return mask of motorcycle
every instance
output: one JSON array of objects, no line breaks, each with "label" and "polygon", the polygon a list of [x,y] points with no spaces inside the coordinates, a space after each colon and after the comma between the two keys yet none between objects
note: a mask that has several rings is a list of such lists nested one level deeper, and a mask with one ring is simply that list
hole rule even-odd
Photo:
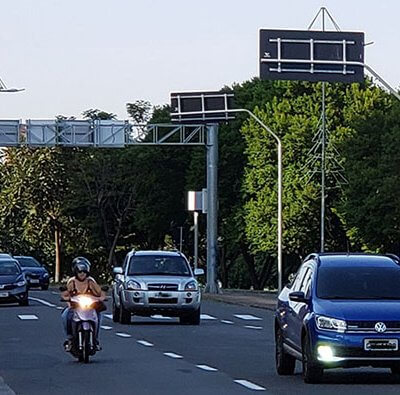
[{"label": "motorcycle", "polygon": [[[89,295],[84,295],[82,294],[71,297],[69,301],[73,312],[72,319],[72,343],[70,349],[66,351],[71,353],[80,362],[89,363],[90,356],[94,356],[97,350],[96,339],[97,328],[99,324],[98,315],[96,311],[97,304],[101,302]],[[60,287],[60,291],[65,291],[64,287]],[[101,290],[106,291],[106,288]]]}]

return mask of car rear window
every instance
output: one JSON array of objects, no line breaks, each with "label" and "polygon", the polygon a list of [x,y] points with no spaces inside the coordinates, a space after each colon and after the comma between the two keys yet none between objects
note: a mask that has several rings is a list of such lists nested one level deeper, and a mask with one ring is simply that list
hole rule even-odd
[{"label": "car rear window", "polygon": [[343,266],[339,267],[333,267],[323,266],[318,269],[317,284],[317,297],[325,299],[400,299],[400,267],[385,267],[369,266],[347,267]]},{"label": "car rear window", "polygon": [[15,275],[20,273],[20,270],[18,266],[15,262],[2,260],[1,262],[0,260],[0,275]]},{"label": "car rear window", "polygon": [[27,258],[23,257],[25,258],[16,258],[22,267],[40,267],[41,265],[33,258]]},{"label": "car rear window", "polygon": [[129,266],[128,275],[162,275],[185,276],[190,276],[190,271],[186,261],[183,257],[175,256],[167,256],[150,255],[148,256],[133,256],[130,260]]}]

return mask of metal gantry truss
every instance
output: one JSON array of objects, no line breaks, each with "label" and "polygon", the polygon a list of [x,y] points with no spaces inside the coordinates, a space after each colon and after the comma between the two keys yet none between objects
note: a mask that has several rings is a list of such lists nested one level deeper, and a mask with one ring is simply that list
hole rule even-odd
[{"label": "metal gantry truss", "polygon": [[139,145],[205,145],[206,139],[206,125],[149,124],[145,125],[133,124],[127,121],[115,120],[27,120],[26,124],[18,120],[0,120],[0,147],[19,146],[46,147],[53,146],[120,148],[128,146]]}]

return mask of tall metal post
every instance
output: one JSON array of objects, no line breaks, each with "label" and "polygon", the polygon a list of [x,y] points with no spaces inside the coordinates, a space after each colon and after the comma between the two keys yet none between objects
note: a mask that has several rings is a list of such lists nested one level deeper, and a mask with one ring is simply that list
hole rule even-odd
[{"label": "tall metal post", "polygon": [[[326,138],[326,120],[325,97],[325,82],[322,82],[322,114],[321,149],[321,225],[321,243],[320,252],[324,252],[325,238],[325,160]],[[322,11],[322,30],[325,31],[325,9],[323,6]]]},{"label": "tall metal post", "polygon": [[218,124],[207,125],[207,196],[207,267],[207,282],[205,292],[214,294],[219,292],[216,280],[217,254],[217,232],[218,206],[217,179],[218,175],[217,171],[218,163]]},{"label": "tall metal post", "polygon": [[322,84],[322,123],[321,140],[322,138],[321,145],[321,180],[321,244],[320,251],[324,253],[325,235],[325,160],[326,138],[326,125],[325,102],[325,81]]},{"label": "tall metal post", "polygon": [[194,224],[194,268],[197,269],[198,267],[198,212],[196,211],[193,212]]},{"label": "tall metal post", "polygon": [[182,226],[178,228],[180,228],[180,240],[179,247],[180,245],[179,249],[181,253],[182,252],[183,236],[183,228]]}]

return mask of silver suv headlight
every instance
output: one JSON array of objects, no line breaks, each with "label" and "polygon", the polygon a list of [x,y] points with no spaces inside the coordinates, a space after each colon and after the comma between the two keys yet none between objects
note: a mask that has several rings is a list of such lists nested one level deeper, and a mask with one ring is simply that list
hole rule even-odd
[{"label": "silver suv headlight", "polygon": [[338,319],[322,316],[316,316],[316,324],[318,329],[336,331],[336,332],[340,332],[344,333],[347,328],[347,326],[346,321]]},{"label": "silver suv headlight", "polygon": [[139,290],[141,289],[141,285],[136,281],[132,280],[129,280],[126,284],[126,288],[129,290]]},{"label": "silver suv headlight", "polygon": [[197,291],[197,282],[193,280],[189,282],[185,285],[185,291]]}]

